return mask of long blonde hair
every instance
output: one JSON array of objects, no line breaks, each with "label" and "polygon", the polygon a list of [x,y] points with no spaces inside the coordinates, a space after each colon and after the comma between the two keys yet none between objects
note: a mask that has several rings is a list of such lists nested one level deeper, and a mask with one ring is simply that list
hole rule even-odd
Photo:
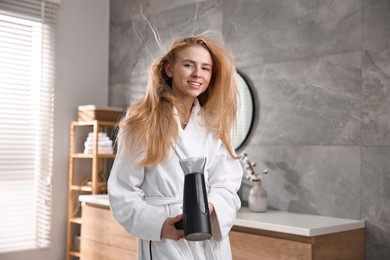
[{"label": "long blonde hair", "polygon": [[236,124],[238,97],[238,89],[235,76],[235,69],[231,54],[225,48],[223,43],[209,37],[209,33],[188,36],[177,40],[163,56],[154,61],[151,67],[146,96],[139,100],[133,105],[128,108],[126,116],[119,123],[118,140],[120,152],[124,149],[131,152],[144,152],[144,160],[140,162],[139,166],[155,165],[167,159],[173,141],[178,139],[178,128],[174,114],[175,107],[180,114],[184,113],[184,105],[172,95],[172,82],[164,70],[166,64],[175,62],[178,52],[190,46],[197,45],[201,46],[208,50],[213,60],[212,75],[208,88],[198,98],[202,108],[201,113],[204,121],[208,127],[216,136],[220,138],[232,157],[237,158],[231,144],[231,136]]}]

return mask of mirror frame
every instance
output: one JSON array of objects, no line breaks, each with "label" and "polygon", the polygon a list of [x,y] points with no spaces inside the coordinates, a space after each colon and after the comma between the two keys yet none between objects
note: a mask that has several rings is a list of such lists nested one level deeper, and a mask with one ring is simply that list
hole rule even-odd
[{"label": "mirror frame", "polygon": [[[253,111],[251,120],[249,128],[245,136],[240,144],[235,148],[234,148],[236,152],[241,152],[242,150],[247,144],[250,140],[254,132],[254,129],[257,116],[257,112],[256,107],[258,106],[256,94],[255,89],[251,81],[248,76],[239,69],[236,69],[238,75],[241,76],[245,83],[248,88],[252,102],[252,111]],[[240,98],[240,106],[242,102]]]}]

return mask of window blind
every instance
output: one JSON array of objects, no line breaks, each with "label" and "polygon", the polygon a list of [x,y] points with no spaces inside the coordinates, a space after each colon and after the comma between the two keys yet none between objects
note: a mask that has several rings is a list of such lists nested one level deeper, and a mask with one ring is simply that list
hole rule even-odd
[{"label": "window blind", "polygon": [[51,214],[51,206],[52,188],[51,184],[53,149],[53,122],[55,67],[55,38],[58,3],[41,0],[0,0],[0,210],[0,252],[5,252],[45,247],[50,246]]}]

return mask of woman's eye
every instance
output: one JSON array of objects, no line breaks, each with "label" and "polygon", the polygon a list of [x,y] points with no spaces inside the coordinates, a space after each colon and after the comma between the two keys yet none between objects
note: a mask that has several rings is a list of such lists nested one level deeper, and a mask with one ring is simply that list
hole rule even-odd
[{"label": "woman's eye", "polygon": [[184,66],[188,68],[191,68],[193,66],[190,64],[185,64]]},{"label": "woman's eye", "polygon": [[211,70],[207,67],[203,67],[205,68],[201,68],[206,71],[210,71]]}]

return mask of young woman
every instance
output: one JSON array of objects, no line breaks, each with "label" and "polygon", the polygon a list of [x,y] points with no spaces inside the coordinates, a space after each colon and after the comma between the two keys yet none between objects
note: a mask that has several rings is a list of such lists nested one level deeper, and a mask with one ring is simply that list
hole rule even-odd
[{"label": "young woman", "polygon": [[[241,184],[242,176],[242,168],[231,144],[231,135],[236,123],[238,92],[235,76],[235,68],[231,57],[222,44],[206,33],[178,39],[165,54],[154,62],[152,66],[146,96],[128,109],[126,116],[120,122],[117,142],[118,150],[108,183],[109,198],[112,212],[117,221],[131,234],[139,238],[138,249],[138,259],[155,259],[162,260],[219,259],[223,260],[232,259],[228,234],[234,222],[237,211],[241,205],[237,192]],[[184,180],[184,173],[180,166],[178,153],[188,157],[207,157],[204,173],[211,219],[212,237],[208,240],[194,242],[183,239],[183,230],[177,229],[174,224],[182,219],[182,204]]]}]

